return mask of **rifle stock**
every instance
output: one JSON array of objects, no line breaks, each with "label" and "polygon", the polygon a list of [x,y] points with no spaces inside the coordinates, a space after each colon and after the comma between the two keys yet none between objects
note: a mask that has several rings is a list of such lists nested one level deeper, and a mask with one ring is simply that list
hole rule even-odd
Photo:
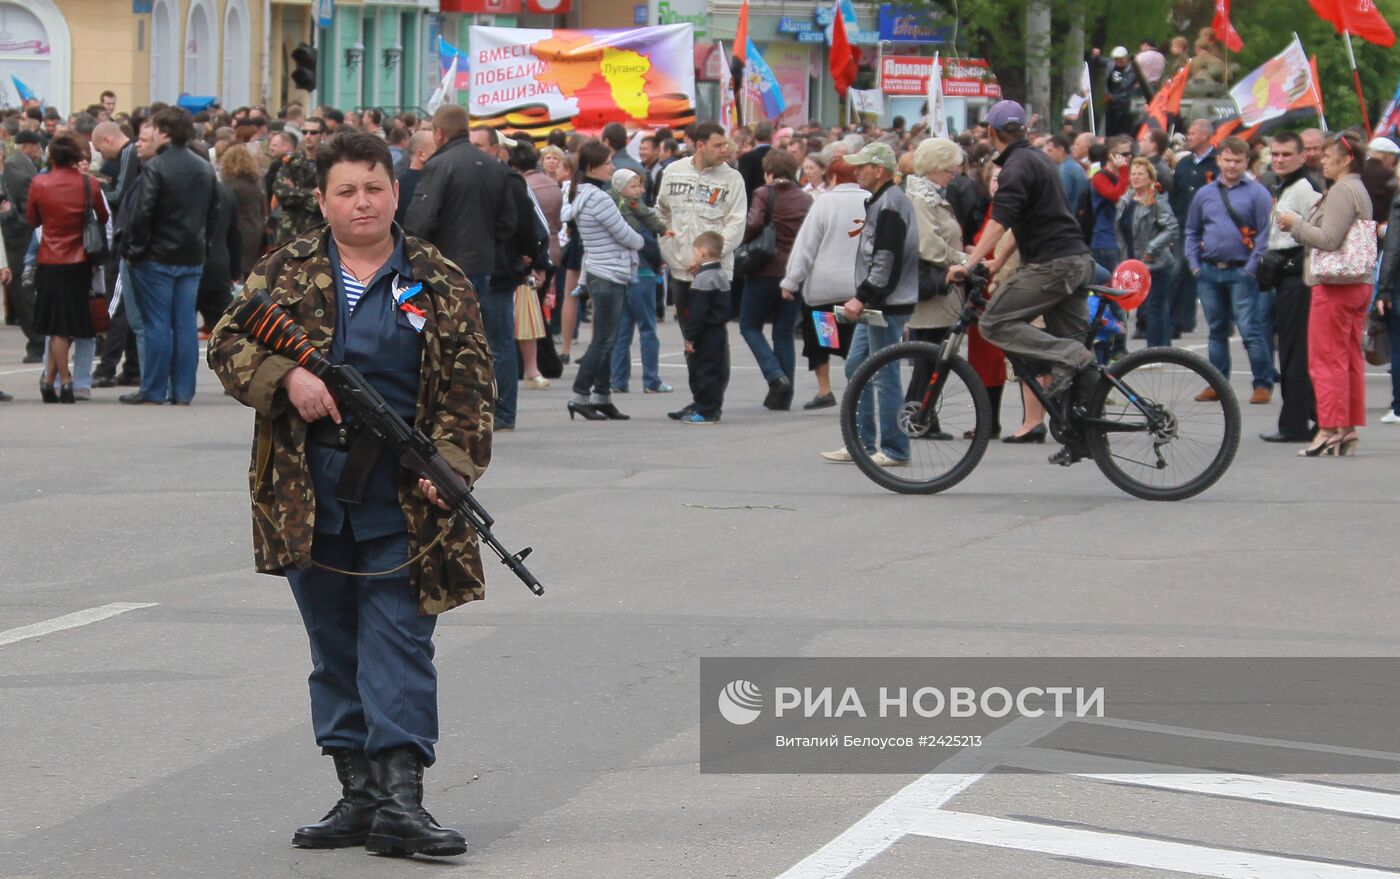
[{"label": "rifle stock", "polygon": [[460,516],[472,525],[481,540],[494,552],[504,565],[536,595],[543,595],[544,588],[525,565],[524,560],[532,551],[531,546],[513,554],[501,544],[492,531],[494,520],[474,496],[465,479],[450,466],[437,450],[430,438],[405,421],[352,366],[332,363],[309,342],[303,329],[264,292],[258,292],[233,317],[248,335],[275,353],[288,357],[317,375],[341,404],[356,415],[363,426],[378,436],[388,449],[399,455],[401,464],[433,484],[440,498],[456,516]]}]

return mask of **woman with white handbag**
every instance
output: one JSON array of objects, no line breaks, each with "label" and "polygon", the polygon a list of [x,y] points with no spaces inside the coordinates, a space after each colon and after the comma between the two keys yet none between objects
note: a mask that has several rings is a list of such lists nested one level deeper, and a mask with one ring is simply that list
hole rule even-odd
[{"label": "woman with white handbag", "polygon": [[1365,425],[1365,364],[1362,351],[1362,334],[1370,306],[1377,253],[1376,225],[1372,217],[1371,201],[1359,175],[1365,161],[1365,148],[1359,134],[1349,130],[1334,135],[1323,151],[1323,170],[1331,187],[1305,220],[1289,210],[1278,213],[1277,225],[1305,246],[1304,281],[1312,286],[1312,303],[1308,328],[1308,367],[1315,391],[1319,429],[1311,445],[1298,453],[1303,457],[1351,455],[1358,443],[1357,427]]}]

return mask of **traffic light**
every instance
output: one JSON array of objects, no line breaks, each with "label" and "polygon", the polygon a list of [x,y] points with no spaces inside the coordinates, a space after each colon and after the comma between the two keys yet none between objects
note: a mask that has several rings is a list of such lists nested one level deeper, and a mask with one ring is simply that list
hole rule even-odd
[{"label": "traffic light", "polygon": [[297,88],[307,91],[314,91],[317,86],[317,50],[303,42],[292,51],[291,58],[295,65],[295,69],[291,73],[290,78]]}]

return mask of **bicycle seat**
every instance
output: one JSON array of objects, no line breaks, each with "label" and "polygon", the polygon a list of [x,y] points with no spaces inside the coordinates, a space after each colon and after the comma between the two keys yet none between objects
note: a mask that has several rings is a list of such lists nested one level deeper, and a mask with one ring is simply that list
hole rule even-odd
[{"label": "bicycle seat", "polygon": [[1138,295],[1138,291],[1131,290],[1117,289],[1102,285],[1088,284],[1083,288],[1088,291],[1109,299],[1117,300]]}]

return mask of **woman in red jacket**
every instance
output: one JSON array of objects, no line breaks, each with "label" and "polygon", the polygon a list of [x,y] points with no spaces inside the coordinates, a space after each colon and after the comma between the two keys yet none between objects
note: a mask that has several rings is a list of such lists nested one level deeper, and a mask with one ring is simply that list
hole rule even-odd
[{"label": "woman in red jacket", "polygon": [[[35,278],[36,301],[33,320],[35,332],[49,337],[49,354],[39,386],[44,403],[75,403],[69,359],[71,340],[96,338],[88,305],[94,272],[84,249],[83,232],[85,211],[89,203],[104,227],[109,215],[97,181],[80,173],[78,164],[89,157],[87,146],[75,135],[64,133],[54,137],[48,148],[49,171],[34,178],[29,192],[26,217],[29,226],[43,228]],[[62,382],[58,395],[52,390],[56,376]]]}]

